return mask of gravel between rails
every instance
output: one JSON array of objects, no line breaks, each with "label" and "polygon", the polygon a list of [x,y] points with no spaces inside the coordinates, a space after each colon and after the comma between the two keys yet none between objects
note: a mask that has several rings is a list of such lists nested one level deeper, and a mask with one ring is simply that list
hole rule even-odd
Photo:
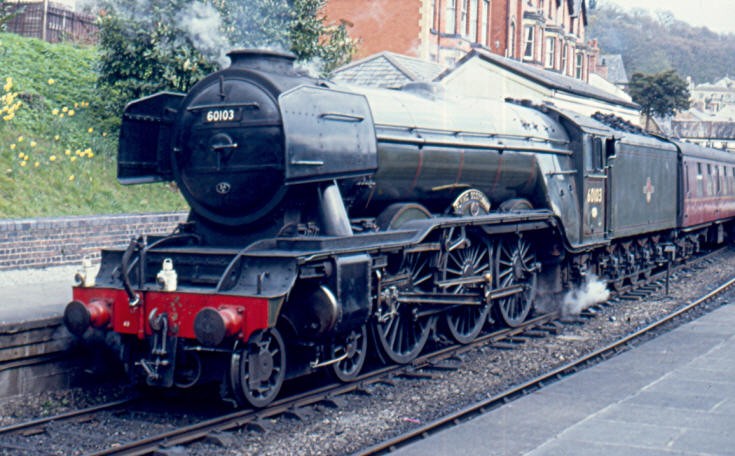
[{"label": "gravel between rails", "polygon": [[[241,430],[220,441],[225,443],[225,447],[202,442],[189,445],[185,452],[190,455],[238,455],[247,454],[270,455],[296,454],[301,455],[339,455],[350,454],[478,401],[492,396],[513,385],[535,377],[574,358],[592,351],[640,328],[681,306],[689,299],[700,296],[731,277],[735,266],[735,249],[731,248],[711,258],[706,264],[680,272],[671,281],[670,295],[664,296],[663,289],[640,301],[622,301],[599,311],[595,317],[579,323],[564,325],[557,334],[538,339],[529,338],[527,342],[512,350],[485,347],[464,353],[461,360],[449,360],[448,364],[456,364],[457,370],[431,370],[432,378],[397,379],[391,384],[378,384],[370,387],[367,394],[351,394],[344,396],[339,407],[315,406],[307,409],[303,421],[287,416],[266,420],[267,433],[256,430]],[[0,403],[0,425],[88,406],[118,397],[126,392],[117,385],[96,388],[53,391],[30,397],[16,397]],[[719,303],[726,302],[726,298],[720,298]]]}]

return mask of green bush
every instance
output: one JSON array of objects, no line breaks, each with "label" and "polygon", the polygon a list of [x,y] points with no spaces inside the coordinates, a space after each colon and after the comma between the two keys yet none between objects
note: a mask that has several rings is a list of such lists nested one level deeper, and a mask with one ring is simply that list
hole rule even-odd
[{"label": "green bush", "polygon": [[0,32],[0,218],[9,218],[127,212],[182,210],[186,207],[178,191],[166,185],[124,187],[118,184],[116,178],[117,127],[120,113],[107,110],[96,88],[97,50],[92,47],[82,47],[66,44],[53,44]]}]

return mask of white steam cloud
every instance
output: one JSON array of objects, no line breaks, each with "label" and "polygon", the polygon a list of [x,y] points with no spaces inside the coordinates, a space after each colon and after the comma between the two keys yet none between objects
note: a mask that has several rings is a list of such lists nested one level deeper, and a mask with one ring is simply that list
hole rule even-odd
[{"label": "white steam cloud", "polygon": [[577,315],[583,310],[592,305],[609,300],[610,293],[605,282],[600,280],[594,275],[589,275],[579,289],[571,290],[565,295],[561,310],[563,316]]},{"label": "white steam cloud", "polygon": [[220,13],[211,5],[199,2],[194,2],[179,12],[175,19],[179,28],[184,32],[197,50],[208,56],[217,56],[216,59],[220,66],[226,66],[228,62],[226,57],[226,53],[232,45],[222,33],[222,19]]},{"label": "white steam cloud", "polygon": [[[287,46],[282,42],[288,39],[287,31],[292,17],[287,0],[273,0],[271,10],[265,10],[246,1],[239,3],[232,1],[227,18],[214,6],[212,0],[193,0],[169,19],[170,25],[182,32],[184,37],[192,43],[194,48],[202,53],[206,58],[216,62],[222,67],[227,66],[229,62],[225,54],[231,50],[241,48],[254,48],[278,51],[288,51]],[[154,0],[134,0],[117,2],[108,0],[78,0],[80,8],[93,13],[112,14],[125,21],[134,22],[141,28],[152,30],[160,23],[161,2]],[[315,59],[303,64],[303,70],[319,75],[323,62]],[[176,39],[169,42],[158,41],[157,46],[168,46],[173,53],[184,44]],[[282,33],[276,37],[273,33],[274,29]],[[136,32],[131,28],[131,40]]]}]

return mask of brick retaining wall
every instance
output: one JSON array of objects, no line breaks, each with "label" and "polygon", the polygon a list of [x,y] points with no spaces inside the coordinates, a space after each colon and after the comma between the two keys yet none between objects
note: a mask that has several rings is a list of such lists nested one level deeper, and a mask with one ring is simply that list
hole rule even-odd
[{"label": "brick retaining wall", "polygon": [[131,239],[141,234],[165,234],[171,232],[178,223],[186,220],[186,213],[154,213],[152,214],[134,214],[83,216],[50,218],[0,220],[0,270],[46,267],[80,263],[84,256],[94,259],[99,259],[99,250],[104,247],[125,247]]}]

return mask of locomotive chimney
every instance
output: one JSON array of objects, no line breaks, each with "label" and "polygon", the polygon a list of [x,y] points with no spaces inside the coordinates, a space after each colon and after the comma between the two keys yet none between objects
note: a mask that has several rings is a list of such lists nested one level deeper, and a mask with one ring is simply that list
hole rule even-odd
[{"label": "locomotive chimney", "polygon": [[274,73],[289,74],[293,75],[295,72],[293,64],[297,56],[291,53],[259,49],[238,49],[230,52],[226,55],[231,59],[231,68],[247,68]]}]

